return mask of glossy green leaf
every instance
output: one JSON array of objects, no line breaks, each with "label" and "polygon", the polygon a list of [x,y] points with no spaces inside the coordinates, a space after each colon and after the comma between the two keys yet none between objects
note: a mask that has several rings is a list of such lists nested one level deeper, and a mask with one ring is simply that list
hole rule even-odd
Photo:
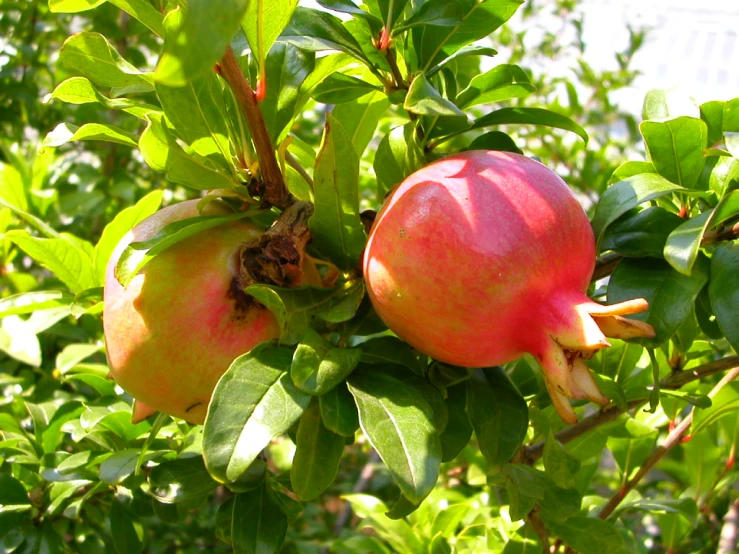
[{"label": "glossy green leaf", "polygon": [[522,3],[522,0],[459,0],[458,3],[462,10],[462,23],[449,27],[423,26],[415,29],[414,41],[418,59],[418,66],[424,71],[439,63],[456,52],[461,48],[489,35],[506,22],[515,12]]},{"label": "glossy green leaf", "polygon": [[124,87],[133,86],[152,87],[152,78],[151,74],[144,73],[123,59],[117,51],[105,37],[98,33],[84,32],[72,36],[66,40],[59,55],[60,62],[75,70],[97,84],[106,87]]},{"label": "glossy green leaf", "polygon": [[475,76],[467,87],[457,97],[455,102],[461,109],[465,110],[477,105],[498,102],[511,99],[524,97],[535,90],[535,88],[526,72],[517,65],[509,64],[501,64],[485,73]]},{"label": "glossy green leaf", "polygon": [[664,249],[664,258],[674,268],[681,273],[690,276],[692,268],[698,255],[703,237],[712,220],[713,210],[708,210],[684,222],[669,234]]},{"label": "glossy green leaf", "polygon": [[581,464],[580,460],[571,455],[551,433],[547,437],[544,448],[543,459],[547,475],[551,477],[555,484],[563,488],[569,488],[574,486],[575,482],[575,477],[580,468]]},{"label": "glossy green leaf", "polygon": [[469,45],[461,48],[450,56],[442,60],[430,68],[425,73],[427,78],[430,78],[442,69],[455,61],[467,56],[495,56],[498,52],[494,48],[477,45]]},{"label": "glossy green leaf", "polygon": [[361,344],[361,359],[363,363],[380,364],[389,363],[403,366],[409,368],[416,374],[423,376],[424,369],[421,363],[408,344],[398,338],[390,336],[383,336],[371,339]]},{"label": "glossy green leaf", "polygon": [[441,457],[441,449],[437,433],[433,425],[433,411],[420,390],[387,374],[373,371],[354,372],[348,381],[349,389],[355,399],[359,412],[360,426],[370,442],[385,463],[404,496],[414,504],[420,503],[433,488],[437,480]]},{"label": "glossy green leaf", "polygon": [[649,304],[649,308],[646,312],[629,317],[645,321],[652,325],[656,332],[656,339],[641,339],[637,341],[646,346],[658,346],[673,336],[690,312],[701,289],[708,281],[708,260],[704,257],[698,257],[690,277],[677,272],[664,261],[650,258],[623,260],[616,268],[610,279],[608,290],[608,303],[615,303],[635,298],[645,298]]},{"label": "glossy green leaf", "polygon": [[739,132],[724,132],[724,139],[727,149],[731,154],[734,158],[739,159]]},{"label": "glossy green leaf", "polygon": [[739,386],[735,383],[729,383],[727,386],[722,388],[714,397],[710,405],[701,409],[694,410],[694,417],[691,427],[690,434],[694,435],[701,431],[721,418],[727,416],[736,417],[736,413],[739,408]]},{"label": "glossy green leaf", "polygon": [[735,351],[739,352],[739,320],[736,316],[739,312],[739,287],[737,287],[737,275],[739,275],[739,241],[721,243],[713,253],[710,266],[711,278],[708,289],[709,296],[712,308],[721,329]]},{"label": "glossy green leaf", "polygon": [[428,25],[448,27],[462,25],[464,16],[462,6],[455,2],[426,2],[419,7],[414,13],[400,24],[393,27],[393,35],[411,28],[419,26]]},{"label": "glossy green leaf", "polygon": [[645,173],[639,174],[610,186],[602,195],[597,205],[593,216],[592,223],[596,237],[600,242],[607,227],[625,213],[641,204],[675,192],[689,193],[687,190],[668,181],[664,178],[655,174]]},{"label": "glossy green leaf", "polygon": [[313,99],[319,102],[327,104],[337,104],[354,100],[381,88],[377,86],[362,80],[340,72],[336,72],[332,74],[314,89],[312,95]]},{"label": "glossy green leaf", "polygon": [[[256,59],[259,67],[263,67],[268,54],[276,39],[288,24],[299,0],[249,0],[241,25],[252,52]],[[275,86],[269,79],[267,86]]]},{"label": "glossy green leaf", "polygon": [[452,102],[444,97],[432,86],[423,74],[415,78],[411,84],[403,105],[404,109],[411,113],[419,115],[442,116],[446,116],[466,118],[466,114]]},{"label": "glossy green leaf", "polygon": [[346,102],[335,107],[332,112],[333,119],[340,123],[346,133],[349,137],[358,157],[361,157],[372,139],[382,116],[391,105],[383,91],[372,91],[371,93],[349,102]]},{"label": "glossy green leaf", "polygon": [[519,449],[526,435],[529,420],[527,404],[501,368],[486,368],[475,371],[467,383],[466,409],[481,451],[491,469],[509,461]]},{"label": "glossy green leaf", "polygon": [[366,241],[366,233],[359,217],[358,181],[359,175],[359,162],[350,137],[344,129],[332,116],[328,114],[321,147],[316,160],[314,175],[315,212],[308,222],[313,237],[311,246],[342,269],[352,269],[357,263]]},{"label": "glossy green leaf", "polygon": [[709,146],[720,142],[723,138],[723,118],[724,108],[726,103],[723,101],[710,101],[700,105],[700,113],[701,119],[707,124],[707,137]]},{"label": "glossy green leaf", "polygon": [[352,283],[347,283],[340,287],[338,292],[329,305],[317,312],[318,317],[327,322],[332,323],[342,323],[351,320],[357,312],[365,295],[365,287],[363,281],[359,280]]},{"label": "glossy green leaf", "polygon": [[145,544],[145,534],[144,529],[138,518],[130,513],[119,500],[115,500],[111,503],[109,515],[109,522],[111,535],[115,549],[118,554],[139,554],[143,552]]},{"label": "glossy green leaf", "polygon": [[72,141],[83,140],[96,140],[116,143],[133,147],[137,146],[136,136],[120,128],[107,124],[89,123],[81,126],[65,123],[61,123],[46,135],[43,142],[43,146],[57,147]]},{"label": "glossy green leaf", "polygon": [[124,288],[154,257],[168,248],[200,232],[223,224],[244,217],[245,213],[233,213],[224,215],[202,216],[176,221],[165,226],[153,237],[146,241],[132,243],[122,252],[115,270],[115,276]]},{"label": "glossy green leaf", "polygon": [[0,474],[0,513],[12,511],[23,511],[31,509],[31,503],[26,490],[22,483],[11,475],[4,474]]},{"label": "glossy green leaf", "polygon": [[106,1],[107,0],[49,0],[49,10],[53,13],[77,13],[93,9]]},{"label": "glossy green leaf", "polygon": [[78,294],[88,289],[98,286],[90,256],[73,242],[65,238],[41,238],[35,237],[23,230],[15,230],[5,233],[5,237],[13,242],[43,267],[49,270],[67,286],[73,293]]},{"label": "glossy green leaf", "polygon": [[341,289],[328,289],[309,287],[289,289],[268,285],[258,284],[246,287],[245,292],[255,298],[273,312],[281,328],[280,339],[281,344],[296,344],[301,338],[321,310],[328,310],[341,295]]},{"label": "glossy green leaf", "polygon": [[210,494],[217,487],[218,483],[212,479],[206,468],[202,457],[196,456],[187,458],[179,458],[175,460],[163,462],[152,469],[148,476],[150,488],[149,492],[160,502],[171,504],[184,502]]},{"label": "glossy green leaf", "polygon": [[406,6],[409,2],[409,0],[377,0],[377,6],[383,22],[384,22],[386,28],[392,30],[400,18]]},{"label": "glossy green leaf", "polygon": [[670,181],[686,188],[694,188],[702,171],[705,161],[703,151],[707,145],[708,128],[705,122],[699,119],[684,116],[666,121],[645,121],[640,124],[640,130],[644,138],[650,159],[658,173]]},{"label": "glossy green leaf", "polygon": [[290,350],[263,343],[235,360],[216,386],[208,411],[205,424],[203,449],[205,461],[209,471],[216,480],[224,483],[237,480],[247,469],[272,439],[287,431],[301,415],[310,401],[310,397],[295,388],[286,370],[290,366],[292,354]]},{"label": "glossy green leaf", "polygon": [[108,2],[116,6],[136,19],[160,37],[164,37],[165,31],[163,22],[164,18],[163,14],[158,11],[148,0],[108,0]]},{"label": "glossy green leaf", "polygon": [[344,437],[353,437],[359,426],[358,412],[354,400],[345,383],[341,383],[323,395],[319,397],[320,410],[324,425],[328,429]]},{"label": "glossy green leaf", "polygon": [[276,145],[279,141],[278,137],[289,129],[291,122],[299,115],[297,111],[301,88],[315,67],[315,57],[313,53],[303,51],[290,44],[278,43],[272,47],[266,60],[267,92],[266,98],[261,102],[260,107],[268,132]]},{"label": "glossy green leaf", "polygon": [[523,154],[522,150],[518,147],[509,135],[500,131],[492,131],[483,134],[475,138],[465,150],[493,150],[510,152]]},{"label": "glossy green leaf", "polygon": [[231,542],[235,554],[278,554],[281,550],[287,531],[288,519],[266,481],[263,485],[251,491],[236,495],[231,514]]},{"label": "glossy green leaf", "polygon": [[376,151],[373,166],[377,180],[377,188],[378,198],[381,202],[387,194],[397,185],[401,183],[409,173],[405,168],[405,158],[407,147],[404,137],[404,131],[403,127],[396,127],[388,132],[381,140]]},{"label": "glossy green leaf", "polygon": [[607,228],[600,243],[600,251],[607,251],[611,250],[628,257],[662,257],[666,242],[671,233],[685,221],[676,214],[657,206],[652,206],[635,213],[631,212],[624,215]]},{"label": "glossy green leaf", "polygon": [[643,173],[656,173],[654,166],[651,162],[645,161],[627,161],[618,166],[609,180],[609,185]]},{"label": "glossy green leaf", "polygon": [[183,86],[189,82],[208,73],[224,54],[230,41],[238,29],[242,18],[247,8],[248,0],[223,0],[215,4],[206,0],[190,0],[176,11],[170,12],[165,21],[168,31],[163,50],[155,72],[156,81],[169,86]]},{"label": "glossy green leaf", "polygon": [[158,210],[162,201],[163,191],[155,190],[143,197],[134,205],[121,210],[103,230],[101,237],[95,247],[93,262],[97,279],[100,286],[104,283],[107,264],[115,248],[123,237],[140,222]]},{"label": "glossy green leaf", "polygon": [[167,119],[172,125],[182,140],[191,147],[193,152],[211,160],[220,168],[225,169],[230,167],[232,157],[221,90],[215,74],[210,73],[190,81],[185,85],[177,88],[160,83],[156,83],[156,91]]},{"label": "glossy green leaf", "polygon": [[675,87],[670,89],[654,89],[647,92],[643,103],[642,112],[642,120],[648,120],[657,119],[664,120],[668,118],[677,118],[681,116],[699,117],[699,108],[691,97],[686,94],[679,87]]},{"label": "glossy green leaf", "polygon": [[466,401],[467,395],[465,383],[446,388],[447,397],[445,401],[448,415],[448,421],[446,427],[440,436],[440,440],[442,449],[442,462],[450,462],[465,448],[471,439],[473,430],[466,412]]},{"label": "glossy green leaf", "polygon": [[302,49],[310,51],[333,50],[338,50],[348,54],[370,66],[371,64],[357,41],[351,33],[343,27],[341,20],[326,12],[303,7],[297,7],[289,24],[280,37],[281,41],[289,42]]},{"label": "glossy green leaf", "polygon": [[69,306],[74,300],[74,295],[64,291],[59,291],[48,290],[44,291],[38,291],[16,294],[0,299],[0,318],[12,315],[22,315],[50,308],[55,308]]},{"label": "glossy green leaf", "polygon": [[297,435],[296,450],[290,473],[292,488],[299,499],[305,501],[314,499],[324,492],[333,482],[338,472],[339,463],[343,453],[345,444],[344,437],[326,428],[323,422],[318,399],[314,399],[301,417]]},{"label": "glossy green leaf", "polygon": [[617,554],[621,552],[624,546],[624,539],[616,527],[611,523],[597,518],[578,516],[569,518],[566,522],[545,521],[546,525],[550,531],[558,536],[568,545],[578,552],[587,552],[591,554]]},{"label": "glossy green leaf", "polygon": [[72,77],[57,85],[50,98],[58,99],[64,102],[72,104],[78,104],[99,103],[109,109],[122,110],[144,120],[146,115],[152,111],[157,111],[160,109],[155,106],[123,98],[119,99],[111,99],[105,96],[98,91],[90,80],[84,77]]},{"label": "glossy green leaf", "polygon": [[167,129],[164,124],[161,114],[149,114],[149,123],[139,139],[138,146],[147,164],[156,171],[166,171],[167,177],[170,181],[200,190],[205,190],[223,188],[232,188],[237,184],[227,175],[220,171],[213,163],[191,151],[186,152]]},{"label": "glossy green leaf", "polygon": [[306,393],[313,395],[321,395],[332,389],[352,372],[359,362],[363,352],[358,348],[342,348],[336,347],[312,329],[308,329],[302,338],[293,356],[290,372],[291,377],[296,387]]},{"label": "glossy green leaf", "polygon": [[575,133],[587,143],[588,139],[588,135],[583,128],[568,117],[552,111],[540,108],[518,107],[510,107],[496,110],[477,119],[473,123],[470,129],[474,129],[507,124],[529,124],[538,125],[562,129]]}]

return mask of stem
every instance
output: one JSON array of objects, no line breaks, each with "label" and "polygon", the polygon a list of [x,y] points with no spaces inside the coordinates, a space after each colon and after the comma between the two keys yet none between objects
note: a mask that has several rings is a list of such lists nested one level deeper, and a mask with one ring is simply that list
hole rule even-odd
[{"label": "stem", "polygon": [[[615,405],[611,405],[596,413],[556,433],[555,438],[564,445],[569,442],[600,426],[615,420],[623,413],[637,408],[646,403],[649,399],[638,399],[630,402],[624,411]],[[739,356],[734,355],[704,364],[688,370],[673,372],[660,381],[660,388],[671,389],[678,389],[689,383],[720,372],[731,369],[739,369]],[[521,456],[522,462],[532,464],[542,457],[544,448],[544,441],[525,447]]]},{"label": "stem", "polygon": [[730,506],[724,518],[718,547],[717,554],[734,554],[736,551],[737,540],[739,537],[739,498]]},{"label": "stem", "polygon": [[301,177],[308,183],[312,190],[315,190],[313,177],[311,177],[295,157],[290,153],[286,151],[285,154],[285,160],[289,166],[296,170]]},{"label": "stem", "polygon": [[236,99],[244,114],[254,143],[260,167],[261,174],[265,187],[264,199],[270,204],[281,209],[285,209],[294,201],[284,183],[275,154],[274,148],[253,90],[241,69],[239,63],[230,47],[228,47],[220,65],[222,75],[232,90]]},{"label": "stem", "polygon": [[[689,429],[693,420],[694,408],[673,431],[668,434],[664,444],[655,449],[633,478],[626,483],[609,501],[600,512],[599,517],[606,520],[618,506],[621,502],[638,484],[651,469],[658,462],[676,445],[678,444]],[[720,390],[739,375],[739,367],[734,367],[731,371],[724,376],[713,388],[708,394],[709,398],[713,398]]]},{"label": "stem", "polygon": [[542,548],[542,552],[546,553],[550,550],[549,535],[547,529],[539,517],[537,508],[534,508],[526,517],[526,521],[539,538]]},{"label": "stem", "polygon": [[[354,493],[361,493],[367,488],[374,474],[375,466],[380,460],[379,456],[374,450],[370,453],[368,461],[361,471],[359,479],[351,491]],[[341,513],[337,519],[333,529],[334,535],[339,536],[342,530],[349,521],[352,513],[352,507],[347,501]]]},{"label": "stem", "polygon": [[613,252],[609,252],[597,258],[594,272],[590,282],[594,282],[610,275],[623,258],[622,256]]},{"label": "stem", "polygon": [[386,55],[389,66],[390,66],[392,75],[394,79],[394,84],[396,89],[408,89],[408,86],[405,82],[400,71],[397,61],[393,52],[391,48],[388,48]]}]

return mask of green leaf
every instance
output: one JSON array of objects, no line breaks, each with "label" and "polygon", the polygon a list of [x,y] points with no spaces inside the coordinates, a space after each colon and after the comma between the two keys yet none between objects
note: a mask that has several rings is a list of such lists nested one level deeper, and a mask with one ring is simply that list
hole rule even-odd
[{"label": "green leaf", "polygon": [[222,0],[216,4],[205,0],[190,0],[178,9],[169,13],[165,21],[168,31],[155,73],[155,81],[170,86],[183,86],[189,82],[208,73],[224,54],[229,43],[239,28],[243,16],[247,8],[248,0]]},{"label": "green leaf", "polygon": [[462,23],[450,27],[426,26],[414,29],[414,42],[418,60],[418,66],[424,71],[439,63],[456,52],[461,48],[491,34],[511,17],[522,3],[522,0],[461,0],[457,2],[462,8]]},{"label": "green leaf", "polygon": [[591,554],[617,554],[621,552],[625,545],[623,537],[614,524],[597,518],[578,516],[574,516],[563,522],[558,522],[546,519],[545,524],[551,532],[559,537],[576,551]]},{"label": "green leaf", "polygon": [[533,92],[535,88],[526,72],[517,65],[509,64],[501,64],[483,74],[475,76],[467,87],[457,97],[455,102],[461,109],[466,110],[477,105],[498,102],[515,98],[522,98]]},{"label": "green leaf", "polygon": [[322,420],[319,399],[314,399],[301,417],[297,433],[296,450],[290,473],[292,489],[300,500],[306,501],[314,499],[324,492],[333,482],[338,472],[339,463],[343,453],[345,444],[344,437],[326,428]]},{"label": "green leaf", "polygon": [[49,270],[67,286],[73,293],[78,294],[98,285],[91,259],[85,251],[66,238],[53,238],[48,239],[35,237],[23,230],[15,230],[6,232],[5,237],[13,242],[43,267]]},{"label": "green leaf", "polygon": [[191,80],[185,86],[174,88],[161,83],[156,83],[156,92],[166,116],[183,141],[190,146],[193,152],[211,160],[220,168],[224,170],[230,167],[232,158],[222,92],[215,74],[209,73],[199,78]]},{"label": "green leaf", "polygon": [[150,487],[149,492],[160,502],[171,504],[183,502],[202,497],[209,494],[217,487],[218,483],[212,479],[206,468],[202,457],[181,458],[161,463],[150,471],[148,478]]},{"label": "green leaf", "polygon": [[681,116],[699,117],[699,109],[692,98],[684,93],[678,86],[667,90],[657,89],[648,91],[645,97],[642,110],[642,119],[646,120],[674,118]]},{"label": "green leaf", "polygon": [[231,542],[235,554],[278,554],[281,550],[288,527],[288,519],[281,506],[274,497],[275,493],[271,491],[266,481],[263,485],[251,491],[236,495],[233,505],[231,528]]},{"label": "green leaf", "polygon": [[441,449],[437,433],[433,423],[433,411],[420,390],[387,374],[373,371],[354,372],[348,381],[350,391],[354,397],[359,411],[360,426],[373,447],[385,463],[403,495],[414,504],[420,503],[433,488],[437,480],[441,459]]},{"label": "green leaf", "polygon": [[411,28],[425,25],[444,26],[442,27],[457,26],[462,24],[464,15],[461,6],[455,2],[428,2],[423,4],[408,18],[403,21],[401,25],[397,25],[393,27],[392,32],[394,36],[401,32]]},{"label": "green leaf", "polygon": [[373,163],[373,167],[377,180],[377,195],[380,203],[394,187],[402,182],[410,173],[406,169],[405,159],[408,148],[405,140],[403,127],[396,127],[385,134],[378,146]]},{"label": "green leaf", "polygon": [[724,416],[731,416],[735,417],[735,413],[739,408],[739,386],[735,383],[729,383],[727,386],[722,388],[714,397],[710,405],[701,409],[694,410],[694,418],[691,427],[690,434],[694,435],[706,428]]},{"label": "green leaf", "polygon": [[651,162],[643,161],[627,161],[618,166],[609,180],[609,185],[643,173],[656,173],[654,166]]},{"label": "green leaf", "polygon": [[[131,475],[135,473],[140,452],[138,448],[132,448],[119,451],[114,453],[105,459],[100,466],[99,472],[101,481],[106,484],[111,485],[118,485]],[[130,411],[112,413],[102,409],[99,413],[92,414],[96,421],[88,422],[87,429],[91,429],[105,418],[115,415],[119,415],[130,421]],[[164,454],[164,451],[148,452],[144,460],[148,461]]]},{"label": "green leaf", "polygon": [[[264,67],[266,58],[274,42],[290,21],[292,15],[298,3],[298,0],[249,0],[247,4],[247,8],[242,20],[241,25],[252,52],[255,57],[260,68]],[[268,86],[272,86],[271,80]]]},{"label": "green leaf", "polygon": [[739,273],[739,241],[735,241],[723,243],[717,247],[712,256],[710,267],[711,278],[708,289],[711,305],[719,325],[725,336],[736,352],[739,352],[739,321],[736,316],[739,311],[739,289],[736,278]]},{"label": "green leaf", "polygon": [[361,344],[361,359],[363,363],[380,364],[389,363],[403,366],[409,368],[418,375],[424,376],[424,367],[409,345],[396,337],[390,336],[381,336],[369,340]]},{"label": "green leaf", "polygon": [[115,549],[118,554],[139,554],[143,551],[145,543],[145,536],[144,529],[139,520],[126,509],[120,501],[114,500],[110,505],[109,522],[111,535]]},{"label": "green leaf", "polygon": [[664,258],[671,266],[684,275],[691,275],[693,265],[698,255],[703,237],[711,222],[713,210],[708,210],[684,222],[669,234],[664,249]]},{"label": "green leaf", "polygon": [[155,190],[143,197],[133,206],[128,207],[119,212],[111,222],[106,225],[98,242],[95,247],[95,252],[93,258],[93,263],[97,280],[100,285],[104,284],[107,264],[115,248],[124,236],[139,223],[157,211],[162,202],[163,191]]},{"label": "green leaf", "polygon": [[207,414],[204,430],[203,450],[206,464],[212,476],[220,482],[226,483],[237,480],[249,467],[272,439],[287,431],[300,416],[308,405],[311,397],[296,389],[286,371],[291,362],[292,354],[290,350],[263,343],[235,360],[217,384]]},{"label": "green leaf", "polygon": [[589,142],[587,133],[583,128],[568,117],[552,111],[540,108],[516,107],[500,108],[475,120],[469,130],[499,125],[510,124],[531,124],[563,129],[574,133],[581,137],[585,143]]},{"label": "green leaf", "polygon": [[466,409],[481,451],[491,469],[509,461],[519,449],[525,437],[528,426],[528,410],[526,402],[500,367],[476,370],[467,382],[467,400]]},{"label": "green leaf", "polygon": [[477,45],[469,45],[461,48],[453,54],[432,67],[425,72],[427,78],[430,78],[452,62],[456,61],[463,57],[470,56],[494,56],[498,53],[494,48]]},{"label": "green leaf", "polygon": [[347,377],[359,363],[363,351],[358,348],[342,348],[336,347],[312,329],[308,329],[302,338],[293,356],[290,372],[291,377],[296,387],[306,393],[313,395],[321,395],[326,393]]},{"label": "green leaf", "polygon": [[640,125],[640,130],[644,138],[650,159],[658,173],[674,183],[687,188],[694,188],[703,169],[705,162],[703,151],[707,146],[707,139],[708,129],[706,123],[699,119],[684,116],[666,121],[643,121]]},{"label": "green leaf", "polygon": [[358,157],[361,158],[365,150],[372,139],[381,118],[391,104],[384,93],[380,91],[374,91],[369,94],[355,100],[336,106],[332,112],[333,119],[339,123],[350,138]]},{"label": "green leaf", "polygon": [[724,109],[726,102],[722,101],[710,101],[699,105],[701,118],[707,124],[707,137],[709,146],[717,143],[723,141],[723,119]]},{"label": "green leaf", "polygon": [[739,132],[724,132],[724,138],[727,150],[729,151],[734,158],[739,159]]},{"label": "green leaf", "polygon": [[670,233],[685,221],[677,215],[657,206],[652,206],[635,213],[630,212],[618,219],[607,228],[601,240],[600,247],[600,252],[612,250],[626,257],[662,257],[666,242]]},{"label": "green leaf", "polygon": [[58,85],[52,93],[51,98],[58,99],[64,102],[72,104],[76,104],[99,103],[109,109],[122,110],[141,119],[145,119],[150,112],[160,110],[156,106],[145,104],[128,99],[111,99],[105,96],[98,91],[90,80],[84,77],[71,77]]},{"label": "green leaf", "polygon": [[321,416],[324,424],[326,428],[344,437],[354,437],[355,433],[359,427],[358,412],[354,400],[345,383],[341,383],[323,395],[319,397],[319,401]]},{"label": "green leaf", "polygon": [[97,84],[106,87],[123,87],[136,86],[150,88],[153,83],[151,75],[140,71],[121,57],[117,51],[104,36],[98,33],[84,32],[69,37],[63,45],[59,55],[60,62],[80,73]]},{"label": "green leaf", "polygon": [[292,19],[280,37],[281,41],[288,42],[306,51],[338,50],[350,55],[371,67],[371,63],[354,37],[348,30],[343,27],[341,20],[326,12],[303,7],[298,7],[294,12]]},{"label": "green leaf", "polygon": [[441,459],[444,463],[452,461],[467,445],[471,438],[473,430],[466,412],[466,400],[467,396],[466,385],[462,383],[446,389],[447,397],[445,401],[448,414],[448,421],[446,427],[439,437],[442,450],[442,455]]},{"label": "green leaf", "polygon": [[133,147],[137,146],[136,136],[118,127],[106,124],[90,123],[81,126],[65,123],[60,123],[51,131],[46,136],[43,142],[43,146],[57,147],[72,141],[83,140],[97,140],[116,143]]},{"label": "green leaf", "polygon": [[322,309],[316,314],[323,320],[330,323],[342,323],[351,320],[357,312],[365,295],[364,281],[358,280],[353,282],[347,283],[339,287],[339,292],[328,307]]},{"label": "green leaf", "polygon": [[649,304],[649,308],[646,312],[629,317],[647,322],[653,326],[656,332],[656,338],[636,340],[642,345],[654,347],[660,345],[672,337],[691,311],[699,292],[708,280],[708,260],[704,257],[698,257],[690,277],[677,272],[664,261],[650,258],[638,259],[624,259],[616,268],[610,279],[608,290],[608,303],[615,303],[635,298],[645,298]]},{"label": "green leaf", "polygon": [[492,131],[483,134],[475,138],[465,150],[493,150],[510,152],[523,154],[523,152],[515,143],[509,135],[500,131]]},{"label": "green leaf", "polygon": [[108,2],[116,6],[126,12],[139,21],[160,37],[164,37],[165,31],[163,22],[165,17],[147,0],[108,0]]},{"label": "green leaf", "polygon": [[622,215],[641,204],[675,192],[688,194],[692,192],[666,180],[665,178],[655,174],[646,173],[633,176],[626,180],[618,182],[606,189],[596,206],[595,212],[593,216],[592,223],[597,240],[600,242],[607,227]]},{"label": "green leaf", "polygon": [[225,215],[200,216],[177,221],[166,225],[153,237],[146,241],[132,243],[122,252],[115,270],[115,276],[123,287],[127,286],[136,274],[148,264],[154,257],[168,248],[200,232],[223,224],[238,219],[245,217],[244,213],[239,212]]},{"label": "green leaf", "polygon": [[25,488],[22,483],[11,475],[4,474],[0,474],[0,513],[4,513],[10,511],[24,511],[31,509],[31,503]]},{"label": "green leaf", "polygon": [[581,466],[580,460],[571,455],[554,437],[551,433],[547,437],[544,448],[543,459],[547,475],[549,475],[557,486],[564,488],[569,488],[574,486],[575,482],[575,477]]},{"label": "green leaf", "polygon": [[65,291],[58,291],[49,290],[45,291],[39,291],[16,294],[0,299],[0,318],[12,315],[19,315],[28,314],[33,312],[51,308],[55,308],[68,306],[74,302],[74,296]]},{"label": "green leaf", "polygon": [[307,81],[316,65],[314,54],[299,49],[290,44],[278,43],[271,50],[266,60],[267,88],[267,95],[260,105],[260,109],[271,137],[275,144],[279,143],[281,135],[289,131],[290,123],[299,115],[299,104],[301,88]]},{"label": "green leaf", "polygon": [[350,269],[356,266],[366,241],[366,233],[359,217],[358,179],[359,175],[359,162],[349,136],[341,125],[329,114],[327,118],[322,144],[316,160],[314,175],[315,212],[308,222],[313,237],[312,245],[322,256],[329,259],[342,269]]},{"label": "green leaf", "polygon": [[149,124],[139,138],[138,146],[147,164],[156,171],[166,171],[167,177],[170,181],[199,190],[204,190],[224,188],[233,188],[237,183],[218,169],[213,163],[191,151],[186,151],[180,146],[164,124],[162,114],[153,114],[149,116]]},{"label": "green leaf", "polygon": [[371,92],[381,90],[381,88],[362,80],[340,72],[336,72],[332,74],[314,89],[312,95],[313,99],[319,102],[327,104],[337,104],[357,99]]},{"label": "green leaf", "polygon": [[53,13],[77,13],[93,9],[106,1],[107,0],[49,0],[49,11]]},{"label": "green leaf", "polygon": [[429,82],[424,74],[419,74],[413,81],[410,86],[403,106],[408,112],[420,115],[441,116],[446,116],[467,118],[466,114],[452,102],[441,95]]},{"label": "green leaf", "polygon": [[246,287],[245,292],[255,298],[269,309],[276,317],[281,329],[280,338],[281,344],[297,344],[312,322],[322,310],[330,310],[336,300],[341,297],[341,288],[330,289],[310,287],[296,288],[282,288],[270,285],[259,284]]}]

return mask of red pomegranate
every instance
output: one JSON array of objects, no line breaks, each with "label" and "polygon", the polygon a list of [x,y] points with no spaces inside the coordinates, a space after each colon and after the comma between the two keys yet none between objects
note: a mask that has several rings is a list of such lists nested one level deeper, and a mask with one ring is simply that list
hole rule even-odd
[{"label": "red pomegranate", "polygon": [[369,294],[377,313],[394,332],[422,352],[444,362],[467,367],[486,367],[510,362],[529,352],[542,366],[545,382],[558,414],[568,423],[577,419],[567,398],[588,399],[601,404],[606,403],[583,359],[609,344],[606,337],[655,336],[651,325],[619,316],[644,311],[648,307],[643,298],[607,307],[592,301],[585,295],[595,264],[595,240],[588,218],[568,187],[555,173],[537,161],[510,152],[470,151],[439,160],[409,176],[388,198],[374,223],[364,256],[364,272]]},{"label": "red pomegranate", "polygon": [[[110,369],[118,384],[136,399],[133,418],[136,422],[159,410],[194,423],[203,423],[212,392],[218,380],[236,357],[247,352],[259,343],[279,337],[278,325],[272,313],[243,293],[238,286],[239,254],[243,243],[258,239],[263,231],[245,220],[233,221],[199,233],[176,244],[155,257],[124,289],[113,274],[123,250],[132,242],[149,240],[169,223],[199,215],[196,199],[167,207],[141,222],[118,244],[108,264],[104,292],[104,328]],[[222,213],[218,202],[208,204],[203,215]]]}]

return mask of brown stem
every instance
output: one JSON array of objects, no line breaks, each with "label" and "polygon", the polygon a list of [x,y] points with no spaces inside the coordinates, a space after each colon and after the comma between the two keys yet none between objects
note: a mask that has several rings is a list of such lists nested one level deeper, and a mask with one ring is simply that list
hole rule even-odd
[{"label": "brown stem", "polygon": [[264,185],[264,199],[270,204],[281,209],[288,207],[294,200],[287,189],[275,155],[274,148],[253,90],[241,69],[239,63],[230,47],[228,47],[221,61],[220,68],[221,74],[232,90],[235,97],[245,116],[248,127],[253,139]]},{"label": "brown stem", "polygon": [[[558,441],[564,444],[569,442],[600,426],[615,420],[621,414],[636,408],[646,403],[648,399],[638,399],[630,402],[624,411],[615,405],[611,405],[596,413],[558,432],[555,437]],[[673,389],[678,389],[689,383],[714,374],[731,369],[739,368],[739,356],[733,355],[686,370],[673,372],[660,381],[660,388]],[[544,441],[523,448],[521,459],[522,463],[532,464],[541,458],[544,448]]]},{"label": "brown stem", "polygon": [[609,252],[596,259],[596,265],[591,281],[594,282],[610,275],[623,258],[622,256],[613,252]]},{"label": "brown stem", "polygon": [[732,504],[724,517],[718,547],[717,554],[734,554],[737,550],[737,542],[739,538],[739,499]]},{"label": "brown stem", "polygon": [[[664,443],[655,449],[633,478],[631,479],[620,489],[616,493],[603,508],[598,516],[602,519],[607,519],[613,512],[630,491],[634,489],[655,464],[661,460],[675,445],[679,444],[684,435],[686,434],[692,424],[694,411],[693,409],[668,435]],[[739,367],[735,367],[724,376],[713,388],[708,394],[709,398],[713,398],[720,390],[739,375]]]},{"label": "brown stem", "polygon": [[539,516],[537,508],[534,508],[526,517],[526,521],[539,538],[543,552],[548,552],[550,547],[549,536],[547,529],[541,520]]},{"label": "brown stem", "polygon": [[405,82],[400,71],[397,61],[391,48],[388,48],[387,53],[387,60],[391,70],[394,80],[394,84],[396,89],[408,89],[408,86]]}]

